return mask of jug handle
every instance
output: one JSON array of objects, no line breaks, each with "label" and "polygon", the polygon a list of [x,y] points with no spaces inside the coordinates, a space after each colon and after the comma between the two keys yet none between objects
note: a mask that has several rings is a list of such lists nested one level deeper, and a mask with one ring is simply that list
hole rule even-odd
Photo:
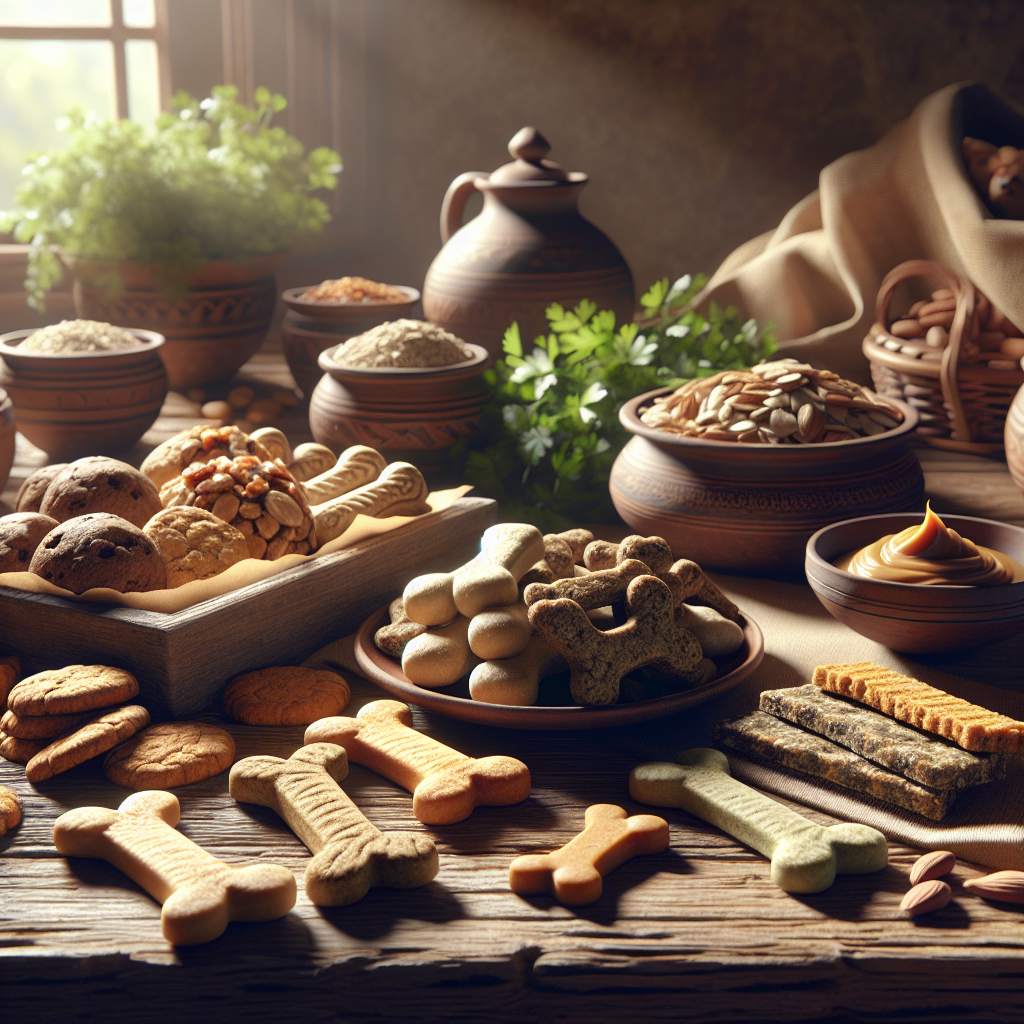
[{"label": "jug handle", "polygon": [[447,190],[442,205],[440,216],[440,233],[443,246],[449,239],[462,225],[464,209],[474,189],[476,179],[488,177],[483,172],[466,172],[455,178]]}]

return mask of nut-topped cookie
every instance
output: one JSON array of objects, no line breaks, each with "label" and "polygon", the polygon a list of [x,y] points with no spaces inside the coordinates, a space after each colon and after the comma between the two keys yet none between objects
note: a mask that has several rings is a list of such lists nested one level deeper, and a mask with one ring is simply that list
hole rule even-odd
[{"label": "nut-topped cookie", "polygon": [[33,554],[45,536],[60,525],[56,520],[42,514],[29,512],[18,512],[0,518],[0,573],[28,571]]},{"label": "nut-topped cookie", "polygon": [[193,581],[207,579],[217,575],[237,562],[249,557],[246,539],[237,529],[204,509],[191,506],[175,506],[163,510],[151,519],[143,532],[154,544],[165,562],[167,571],[167,588],[172,589]]},{"label": "nut-topped cookie", "polygon": [[62,523],[90,513],[109,513],[118,516],[141,529],[151,517],[161,510],[159,494],[151,481],[132,466],[114,459],[102,457],[88,457],[69,464],[52,479],[40,504],[39,511]]},{"label": "nut-topped cookie", "polygon": [[158,488],[177,477],[191,464],[208,462],[223,457],[233,458],[243,455],[253,455],[263,460],[271,458],[271,453],[256,439],[251,437],[235,426],[217,427],[197,425],[178,434],[159,445],[142,463],[141,470]]}]

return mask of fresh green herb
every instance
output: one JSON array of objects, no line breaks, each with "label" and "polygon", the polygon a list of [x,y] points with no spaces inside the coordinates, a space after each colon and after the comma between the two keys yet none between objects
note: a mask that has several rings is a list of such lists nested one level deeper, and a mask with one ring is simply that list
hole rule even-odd
[{"label": "fresh green herb", "polygon": [[32,305],[42,310],[45,293],[61,280],[63,269],[56,253],[94,261],[156,267],[160,277],[172,286],[186,273],[213,259],[236,259],[279,251],[318,231],[331,218],[326,204],[312,193],[335,186],[341,158],[326,147],[305,154],[301,142],[269,121],[287,105],[284,97],[257,88],[253,108],[238,102],[236,88],[225,85],[201,102],[182,92],[175,97],[171,111],[159,116],[152,134],[130,120],[107,121],[74,109],[57,126],[70,137],[67,147],[37,156],[24,169],[25,180],[16,194],[16,212],[0,215],[0,232],[13,231],[16,241],[32,243],[26,287]]},{"label": "fresh green herb", "polygon": [[722,369],[747,367],[765,359],[778,349],[774,337],[751,320],[742,321],[735,307],[722,310],[712,303],[705,318],[689,307],[707,279],[700,275],[682,278],[670,287],[667,278],[655,284],[642,298],[646,321],[615,326],[615,315],[586,300],[570,312],[556,304],[546,309],[550,334],[535,339],[533,350],[527,353],[515,322],[503,337],[504,356],[485,376],[492,400],[485,410],[482,437],[473,445],[463,444],[453,455],[464,458],[463,476],[482,494],[499,500],[504,517],[534,523],[549,531],[585,522],[615,521],[616,514],[607,489],[611,465],[630,436],[617,419],[619,408],[635,395],[663,386],[675,386],[694,376],[707,376]]}]

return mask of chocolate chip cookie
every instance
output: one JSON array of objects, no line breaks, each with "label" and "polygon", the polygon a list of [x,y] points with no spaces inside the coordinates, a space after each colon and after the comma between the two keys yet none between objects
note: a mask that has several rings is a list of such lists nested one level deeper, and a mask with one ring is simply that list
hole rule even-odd
[{"label": "chocolate chip cookie", "polygon": [[67,467],[67,463],[55,463],[39,469],[26,478],[19,489],[16,499],[16,511],[21,512],[38,512],[44,495],[49,485],[57,474]]},{"label": "chocolate chip cookie", "polygon": [[69,464],[51,479],[38,510],[62,523],[85,514],[103,512],[117,515],[141,529],[162,507],[157,489],[148,478],[130,465],[111,458],[99,457],[88,457]]},{"label": "chocolate chip cookie", "polygon": [[0,573],[28,571],[33,554],[43,538],[60,524],[49,516],[31,512],[18,512],[0,518]]}]

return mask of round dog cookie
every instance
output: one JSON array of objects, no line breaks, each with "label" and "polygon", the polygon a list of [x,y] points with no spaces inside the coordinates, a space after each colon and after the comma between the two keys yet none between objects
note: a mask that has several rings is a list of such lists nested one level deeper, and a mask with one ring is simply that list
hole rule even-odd
[{"label": "round dog cookie", "polygon": [[226,688],[223,699],[226,713],[239,722],[252,725],[307,725],[324,717],[341,715],[350,701],[350,687],[343,677],[334,672],[289,666],[267,668],[247,673],[233,679]]},{"label": "round dog cookie", "polygon": [[107,751],[133,736],[150,723],[150,715],[146,709],[137,705],[127,705],[102,714],[69,735],[60,738],[52,742],[29,760],[26,766],[26,777],[33,784],[43,781],[70,769]]},{"label": "round dog cookie", "polygon": [[185,468],[194,463],[202,464],[223,456],[232,458],[243,455],[254,455],[263,460],[271,458],[269,451],[256,439],[251,437],[235,426],[217,427],[206,425],[197,425],[182,432],[162,443],[150,453],[141,465],[141,471],[158,489],[179,475]]},{"label": "round dog cookie", "polygon": [[241,532],[209,511],[191,506],[175,506],[159,512],[147,524],[143,531],[156,547],[165,562],[167,573],[167,588],[172,589],[187,583],[216,576],[235,563],[249,557],[246,539]]},{"label": "round dog cookie", "polygon": [[41,502],[39,511],[62,523],[89,513],[110,513],[121,517],[140,529],[161,509],[159,494],[152,481],[128,464],[107,457],[87,457],[71,463],[54,476]]},{"label": "round dog cookie", "polygon": [[26,478],[19,490],[16,498],[15,507],[18,512],[39,512],[40,505],[47,489],[55,476],[67,467],[67,463],[55,463],[39,469]]},{"label": "round dog cookie", "polygon": [[0,786],[0,838],[20,822],[22,814],[22,807],[20,799],[16,793],[7,787]]},{"label": "round dog cookie", "polygon": [[141,529],[111,513],[89,513],[63,523],[47,535],[37,548],[29,565],[29,571],[72,593],[81,594],[90,589],[102,587],[112,589],[120,593],[145,592],[166,589],[167,573],[164,561],[152,542]]},{"label": "round dog cookie", "polygon": [[83,725],[90,719],[92,713],[68,715],[19,715],[12,711],[6,711],[0,719],[0,731],[9,736],[21,739],[42,740],[51,741],[57,737],[66,735]]},{"label": "round dog cookie", "polygon": [[33,554],[40,543],[59,523],[50,517],[38,513],[26,512],[17,512],[0,518],[0,573],[28,571]]},{"label": "round dog cookie", "polygon": [[0,757],[17,764],[26,765],[31,759],[48,745],[49,740],[30,740],[15,738],[0,731]]},{"label": "round dog cookie", "polygon": [[132,674],[119,668],[97,665],[72,665],[56,670],[47,670],[25,678],[10,691],[7,708],[18,715],[68,715],[108,708],[135,697],[139,691],[138,682]]},{"label": "round dog cookie", "polygon": [[201,721],[163,723],[149,727],[111,751],[104,760],[104,770],[108,779],[115,784],[136,790],[165,789],[198,782],[216,775],[228,769],[234,760],[235,744],[230,734],[217,726]]}]

